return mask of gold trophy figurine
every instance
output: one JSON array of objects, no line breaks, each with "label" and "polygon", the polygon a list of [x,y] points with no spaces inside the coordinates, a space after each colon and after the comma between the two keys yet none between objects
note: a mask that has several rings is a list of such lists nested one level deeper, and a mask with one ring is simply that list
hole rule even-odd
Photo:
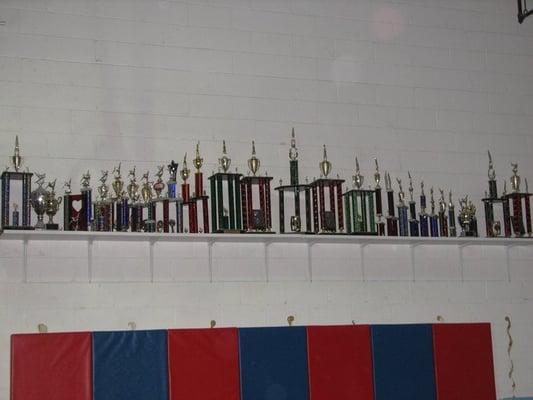
[{"label": "gold trophy figurine", "polygon": [[327,154],[326,145],[323,145],[323,159],[319,164],[320,169],[322,178],[327,178],[327,177],[331,171],[332,167],[331,161],[330,163],[327,158]]},{"label": "gold trophy figurine", "polygon": [[15,146],[14,153],[12,157],[12,161],[15,172],[19,172],[20,168],[21,168],[23,159],[20,155],[20,149],[18,136],[17,134],[15,141]]},{"label": "gold trophy figurine", "polygon": [[256,156],[255,142],[253,140],[252,143],[252,155],[250,159],[248,161],[248,166],[254,177],[258,171],[260,166],[260,161]]},{"label": "gold trophy figurine", "polygon": [[203,158],[201,158],[199,148],[200,142],[198,142],[196,146],[196,155],[194,159],[193,160],[193,166],[196,168],[197,172],[198,174],[203,164]]},{"label": "gold trophy figurine", "polygon": [[229,169],[231,164],[231,159],[227,156],[227,152],[226,143],[224,139],[223,144],[223,153],[221,158],[219,158],[219,165],[223,172],[227,173]]}]

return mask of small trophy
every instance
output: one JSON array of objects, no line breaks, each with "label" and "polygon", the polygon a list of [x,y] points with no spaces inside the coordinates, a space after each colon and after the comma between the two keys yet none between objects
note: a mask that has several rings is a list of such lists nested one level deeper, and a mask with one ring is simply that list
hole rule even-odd
[{"label": "small trophy", "polygon": [[405,194],[402,187],[402,182],[400,178],[396,178],[399,187],[398,198],[398,203],[397,207],[398,211],[399,231],[399,236],[409,236],[408,213],[408,208],[405,202]]},{"label": "small trophy", "polygon": [[[271,205],[271,199],[270,182],[273,178],[265,175],[261,177],[258,173],[260,165],[260,161],[256,155],[255,142],[252,140],[252,153],[251,157],[248,161],[249,172],[248,176],[242,178],[241,183],[241,194],[243,210],[243,227],[246,232],[255,233],[272,233]],[[259,208],[255,207],[253,202],[254,192],[258,194],[259,200]]]},{"label": "small trophy", "polygon": [[[305,233],[309,234],[314,233],[312,228],[311,205],[311,188],[307,181],[304,185],[299,183],[298,159],[299,154],[296,145],[295,133],[293,128],[291,133],[290,148],[288,153],[290,170],[290,178],[289,185],[283,185],[281,178],[279,182],[279,186],[275,188],[279,196],[279,229],[280,233],[285,233],[285,192],[294,193],[294,214],[289,217],[290,222],[289,226],[292,233]],[[300,192],[304,192],[305,218],[305,226],[302,222]]]},{"label": "small trophy", "polygon": [[36,173],[37,179],[36,184],[37,182],[38,187],[30,193],[30,202],[36,214],[37,214],[38,220],[35,226],[35,229],[47,229],[43,220],[46,212],[47,206],[47,192],[43,186],[45,178],[45,174],[40,174]]},{"label": "small trophy", "polygon": [[[196,206],[196,200],[190,194],[190,184],[186,181],[190,176],[190,170],[187,165],[187,153],[185,153],[182,165],[182,169],[180,171],[180,175],[183,181],[181,188],[181,192],[182,202],[179,203],[180,210],[179,211],[179,215],[183,216],[183,208],[186,206],[188,210],[188,218],[189,226],[188,231],[191,233],[198,233],[198,220]],[[178,227],[178,232],[184,232],[183,223],[183,219],[179,218],[180,223]]]},{"label": "small trophy", "polygon": [[[312,191],[313,203],[313,221],[314,233],[339,233],[344,231],[344,226],[342,184],[344,180],[337,178],[328,178],[333,166],[327,157],[326,145],[323,145],[323,159],[319,162],[320,174],[320,178],[313,181],[310,186]],[[328,195],[328,201],[326,201],[326,191]]]},{"label": "small trophy", "polygon": [[413,194],[414,191],[412,179],[410,172],[408,172],[409,184],[409,213],[410,211],[409,226],[410,236],[415,237],[419,237],[419,221],[417,220],[416,205]]},{"label": "small trophy", "polygon": [[522,193],[520,190],[521,178],[518,174],[518,163],[511,163],[513,174],[510,179],[512,191],[513,192],[506,196],[511,200],[513,214],[511,217],[511,224],[515,238],[524,236],[526,232],[525,225],[531,224],[530,218],[526,218],[526,222],[524,225],[524,217],[522,207],[523,200],[527,202],[530,195],[527,193]]},{"label": "small trophy", "polygon": [[56,214],[62,201],[62,197],[56,197],[55,190],[56,180],[48,183],[47,189],[46,204],[46,213],[49,219],[48,223],[46,225],[46,230],[59,230],[59,224],[53,222],[53,218]]},{"label": "small trophy", "polygon": [[[242,220],[240,179],[242,175],[236,171],[235,173],[230,173],[229,170],[231,164],[231,160],[227,154],[226,142],[223,140],[223,148],[222,155],[219,159],[219,168],[218,172],[209,177],[211,192],[212,232],[217,233],[240,233],[243,229]],[[229,210],[226,214],[224,210]],[[224,187],[228,188],[225,191]]]},{"label": "small trophy", "polygon": [[94,204],[94,214],[93,229],[96,231],[112,231],[113,225],[113,202],[110,197],[109,188],[107,182],[109,171],[101,171],[100,185],[97,187],[98,195],[98,200]]},{"label": "small trophy", "polygon": [[141,189],[141,197],[143,205],[148,209],[147,215],[147,219],[143,221],[144,227],[144,232],[156,232],[156,207],[153,201],[154,198],[153,193],[153,184],[149,180],[149,170],[142,177],[143,181]]},{"label": "small trophy", "polygon": [[174,160],[172,160],[170,164],[167,167],[169,175],[169,179],[167,183],[167,197],[173,199],[177,197],[177,179],[176,181],[178,167],[178,163],[174,162]]},{"label": "small trophy", "polygon": [[376,185],[374,189],[376,206],[377,220],[378,218],[377,227],[377,233],[379,236],[383,236],[386,234],[385,227],[385,222],[381,221],[383,215],[382,200],[382,196],[380,183],[381,179],[378,162],[377,158],[374,158],[375,163],[375,167],[374,180]]},{"label": "small trophy", "polygon": [[[195,211],[198,215],[198,203],[201,203],[202,209],[203,231],[205,233],[209,233],[209,215],[208,202],[209,198],[206,193],[203,187],[203,173],[201,172],[201,168],[203,164],[203,159],[200,155],[200,143],[198,142],[196,146],[196,154],[193,160],[193,165],[196,169],[195,176],[195,190],[193,196],[196,202]],[[196,221],[199,217],[196,215]],[[201,232],[201,229],[196,229]]]},{"label": "small trophy", "polygon": [[81,184],[81,195],[82,203],[81,222],[78,221],[79,230],[85,231],[89,230],[92,225],[92,190],[90,186],[90,180],[91,176],[88,170],[86,173],[82,175]]},{"label": "small trophy", "polygon": [[13,205],[12,220],[12,226],[14,227],[18,227],[19,225],[19,217],[18,204],[14,203]]},{"label": "small trophy", "polygon": [[385,175],[385,183],[387,194],[388,215],[386,219],[387,221],[387,236],[398,236],[398,219],[395,215],[394,194],[391,181],[390,174],[386,172]]},{"label": "small trophy", "polygon": [[113,169],[114,180],[112,186],[114,193],[113,200],[115,204],[116,215],[114,219],[115,219],[115,230],[124,232],[127,231],[129,227],[129,206],[128,199],[124,191],[124,182],[121,177],[121,162],[119,165]]},{"label": "small trophy", "polygon": [[424,183],[422,180],[421,185],[420,203],[421,211],[419,215],[420,233],[421,237],[429,237],[429,216],[426,211],[427,203],[426,196],[424,190]]},{"label": "small trophy", "polygon": [[376,183],[378,192],[370,189],[363,189],[364,178],[361,174],[357,156],[355,162],[355,174],[352,176],[353,188],[344,194],[345,202],[347,232],[350,234],[365,235],[376,235],[376,227],[374,207],[374,195],[377,193],[376,197],[377,207],[379,207],[378,218],[381,218],[381,191],[379,187],[379,183],[380,177],[377,168],[374,177]]},{"label": "small trophy", "polygon": [[435,206],[434,191],[432,186],[430,190],[430,195],[431,213],[429,216],[430,227],[430,231],[431,237],[439,237],[438,216],[435,212]]},{"label": "small trophy", "polygon": [[[11,159],[14,171],[9,171],[8,167],[1,175],[2,186],[1,199],[1,228],[6,230],[11,229],[19,229],[30,230],[35,228],[31,226],[31,203],[30,199],[32,191],[31,184],[33,174],[27,171],[25,172],[21,171],[23,160],[20,151],[19,140],[16,135],[14,153]],[[16,225],[13,218],[15,215],[19,216],[17,208],[17,214],[10,212],[10,208],[11,200],[15,200],[20,201],[21,209],[22,219],[18,218]],[[22,181],[21,197],[12,199],[13,194],[11,181]]]},{"label": "small trophy", "polygon": [[454,204],[452,198],[452,193],[450,189],[449,194],[448,212],[449,228],[449,236],[452,237],[456,237],[457,235],[456,225],[455,218],[455,211]]},{"label": "small trophy", "polygon": [[128,175],[129,179],[129,183],[127,187],[128,198],[131,203],[131,224],[130,222],[132,232],[139,232],[142,230],[143,220],[143,203],[140,201],[141,199],[139,191],[139,185],[136,180],[136,166],[131,170],[130,170]]},{"label": "small trophy", "polygon": [[71,179],[70,179],[63,184],[64,191],[63,200],[63,229],[66,231],[76,231],[80,229],[79,224],[81,215],[83,211],[82,200],[82,195],[80,194],[76,195],[72,194],[71,183]]},{"label": "small trophy", "polygon": [[464,198],[459,200],[459,203],[461,208],[458,217],[459,221],[462,231],[460,236],[465,237],[477,237],[478,235],[477,229],[476,208],[471,201],[468,200],[468,195]]},{"label": "small trophy", "polygon": [[[489,163],[488,170],[488,174],[489,194],[485,196],[482,200],[484,204],[486,232],[487,237],[494,237],[499,236],[501,229],[501,223],[495,220],[494,211],[494,205],[501,202],[504,209],[506,207],[505,202],[508,206],[508,199],[503,197],[501,198],[498,197],[497,188],[496,175],[492,158],[490,151],[487,151]],[[510,236],[510,221],[508,224],[509,234],[505,236]]]},{"label": "small trophy", "polygon": [[153,184],[153,188],[156,194],[156,200],[160,200],[162,197],[162,193],[165,188],[165,183],[164,183],[162,178],[164,169],[164,165],[159,165],[161,166],[157,166],[157,170],[156,174],[155,174],[157,178],[155,183]]},{"label": "small trophy", "polygon": [[439,188],[440,195],[439,202],[439,210],[438,215],[440,231],[440,236],[443,237],[447,237],[448,235],[448,224],[446,210],[447,205],[444,196],[444,192],[443,190]]}]

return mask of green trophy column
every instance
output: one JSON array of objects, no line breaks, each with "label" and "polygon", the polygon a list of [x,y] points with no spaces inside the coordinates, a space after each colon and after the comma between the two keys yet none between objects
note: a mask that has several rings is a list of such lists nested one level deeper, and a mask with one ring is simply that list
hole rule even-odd
[{"label": "green trophy column", "polygon": [[212,232],[216,232],[219,228],[218,224],[217,223],[217,197],[215,180],[215,176],[211,176],[209,180],[210,180],[211,203],[211,208],[212,228]]},{"label": "green trophy column", "polygon": [[350,207],[350,197],[351,196],[347,195],[344,202],[345,208],[345,217],[347,233],[351,233],[353,232],[352,225]]},{"label": "green trophy column", "polygon": [[357,193],[353,192],[350,193],[350,194],[352,205],[353,214],[352,219],[354,224],[353,233],[357,233],[361,231],[360,220],[360,216],[358,206]]},{"label": "green trophy column", "polygon": [[240,193],[240,177],[239,173],[234,175],[235,183],[235,197],[236,219],[236,229],[241,230],[242,230],[242,211]]},{"label": "green trophy column", "polygon": [[217,194],[217,206],[218,226],[219,230],[223,230],[227,229],[227,226],[225,226],[224,215],[224,208],[222,176],[221,174],[217,174],[216,176]]},{"label": "green trophy column", "polygon": [[372,192],[367,192],[368,204],[369,220],[370,228],[370,232],[375,233],[376,231],[375,217],[374,208],[374,193]]},{"label": "green trophy column", "polygon": [[228,185],[228,189],[229,211],[229,229],[234,231],[235,227],[235,212],[234,203],[235,195],[234,188],[233,175],[229,174],[227,176],[226,174]]}]

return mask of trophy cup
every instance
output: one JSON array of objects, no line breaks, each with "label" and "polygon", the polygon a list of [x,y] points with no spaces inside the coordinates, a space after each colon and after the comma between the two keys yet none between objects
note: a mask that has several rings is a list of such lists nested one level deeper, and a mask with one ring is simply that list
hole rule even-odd
[{"label": "trophy cup", "polygon": [[[180,209],[179,214],[183,217],[183,209],[186,205],[188,209],[188,232],[193,233],[198,233],[197,201],[194,197],[191,197],[190,190],[190,184],[186,181],[190,176],[190,170],[187,166],[187,154],[186,152],[182,164],[182,168],[180,171],[180,175],[183,181],[181,188],[181,194],[182,200],[180,203]],[[180,217],[180,223],[178,226],[178,232],[184,232],[183,221]]]},{"label": "trophy cup", "polygon": [[119,165],[113,169],[114,180],[112,186],[114,193],[113,200],[115,204],[116,215],[114,219],[115,221],[115,230],[124,232],[127,231],[129,227],[129,208],[128,199],[124,191],[124,182],[121,177],[121,162]]},{"label": "trophy cup", "polygon": [[37,182],[38,187],[30,193],[30,202],[38,218],[35,228],[40,230],[46,228],[43,219],[46,212],[47,204],[47,191],[43,187],[44,182],[45,178],[45,174],[40,174],[36,173],[37,179],[36,184]]},{"label": "trophy cup", "polygon": [[153,184],[149,180],[149,170],[142,176],[143,182],[141,189],[141,197],[143,206],[147,208],[147,219],[143,220],[144,230],[146,232],[156,232],[156,220],[155,205],[153,202]]},{"label": "trophy cup", "polygon": [[[198,213],[198,203],[201,203],[202,209],[203,231],[205,233],[209,233],[209,217],[208,202],[209,198],[203,188],[203,173],[201,172],[201,168],[203,164],[203,159],[200,155],[199,146],[199,141],[196,146],[196,155],[193,161],[193,165],[196,169],[195,176],[195,190],[193,196],[196,203],[195,212]],[[196,220],[197,220],[198,216],[196,214]]]},{"label": "trophy cup", "polygon": [[[495,220],[494,211],[494,205],[502,202],[502,206],[505,210],[506,206],[506,202],[508,207],[508,199],[502,196],[502,198],[498,197],[497,189],[496,174],[494,168],[492,157],[490,151],[488,151],[489,167],[488,165],[489,190],[489,194],[485,196],[482,200],[484,204],[486,232],[487,237],[494,237],[499,236],[501,229],[501,223]],[[506,236],[510,236],[510,221],[508,224],[505,217],[504,218],[506,225]],[[504,210],[504,215],[507,213]]]},{"label": "trophy cup", "polygon": [[422,180],[421,185],[420,203],[421,211],[419,215],[420,231],[420,235],[423,237],[428,237],[429,235],[429,217],[426,211],[427,203],[426,196],[424,192],[424,183]]},{"label": "trophy cup", "polygon": [[438,215],[440,231],[440,236],[443,237],[447,237],[448,235],[448,224],[446,212],[446,206],[447,206],[446,202],[444,198],[444,194],[443,190],[439,188],[440,195],[439,204],[439,210]]},{"label": "trophy cup", "polygon": [[405,202],[405,193],[403,192],[402,183],[401,179],[396,178],[399,188],[398,197],[398,203],[397,207],[398,211],[399,233],[400,236],[409,236],[408,212],[408,208]]},{"label": "trophy cup", "polygon": [[82,211],[81,215],[82,219],[79,223],[79,230],[85,231],[89,230],[92,225],[92,190],[90,186],[90,180],[91,176],[88,170],[82,177],[81,182],[81,189]]},{"label": "trophy cup", "polygon": [[[367,189],[363,189],[364,177],[361,175],[357,156],[355,162],[356,166],[355,173],[352,177],[353,185],[353,189],[344,194],[345,202],[346,219],[347,233],[361,235],[377,235],[374,208],[374,194],[376,194],[376,202],[378,210],[378,218],[381,218],[381,190],[379,187],[380,176],[376,159],[376,173],[373,175],[376,183],[376,190]],[[377,225],[384,225],[381,221]]]},{"label": "trophy cup", "polygon": [[375,168],[374,179],[376,185],[374,189],[376,205],[376,211],[378,220],[377,225],[377,233],[379,236],[383,236],[386,234],[385,227],[385,222],[381,221],[383,215],[382,200],[382,195],[380,183],[381,179],[377,158],[374,158],[375,164],[376,170]]},{"label": "trophy cup", "polygon": [[[289,151],[290,178],[289,185],[283,185],[281,178],[279,182],[279,186],[275,188],[279,196],[279,227],[280,233],[285,233],[285,192],[294,193],[294,215],[290,215],[290,231],[293,233],[305,233],[309,234],[314,233],[311,227],[311,186],[307,183],[303,184],[299,184],[298,158],[299,154],[296,145],[295,133],[293,127],[291,137],[291,143]],[[300,192],[304,192],[305,216],[305,230],[302,229],[302,222],[300,198]]]},{"label": "trophy cup", "polygon": [[140,232],[143,227],[143,203],[140,201],[139,186],[136,180],[136,166],[131,170],[130,170],[128,175],[129,179],[129,183],[127,187],[127,191],[129,199],[131,202],[131,224],[130,222],[132,232]]},{"label": "trophy cup", "polygon": [[56,180],[52,181],[54,182],[49,182],[47,187],[46,206],[46,213],[49,219],[48,223],[46,223],[46,230],[59,230],[59,224],[53,222],[53,218],[56,214],[62,201],[62,197],[56,197],[55,190]]},{"label": "trophy cup", "polygon": [[[212,225],[214,233],[241,233],[243,228],[242,223],[241,198],[240,195],[241,191],[240,184],[241,174],[237,172],[230,174],[229,169],[231,164],[231,160],[227,155],[227,150],[225,141],[223,141],[223,151],[222,156],[219,160],[219,171],[209,177],[211,189],[211,201]],[[224,190],[225,185],[228,191]]]},{"label": "trophy cup", "polygon": [[102,175],[100,179],[100,186],[97,187],[99,198],[94,204],[94,214],[93,229],[96,231],[112,231],[113,227],[113,203],[110,198],[109,187],[106,182],[108,178],[108,171],[101,171]]},{"label": "trophy cup", "polygon": [[385,183],[387,194],[388,215],[386,219],[387,223],[387,236],[398,236],[398,219],[395,215],[394,196],[390,175],[389,173],[385,173]]},{"label": "trophy cup", "polygon": [[[1,228],[5,230],[12,229],[18,229],[29,230],[34,229],[31,225],[31,204],[30,200],[31,194],[31,182],[33,174],[27,171],[25,172],[21,171],[23,159],[20,153],[20,149],[18,137],[16,135],[14,153],[11,159],[14,172],[7,169],[1,174],[2,188],[1,198],[2,196],[1,209],[2,216],[1,221]],[[22,213],[22,221],[14,221],[13,216],[18,215],[10,212],[11,198],[13,194],[12,181],[21,181],[22,184],[20,201]],[[10,216],[12,217],[10,221]]]},{"label": "trophy cup", "polygon": [[458,217],[459,221],[462,231],[460,236],[465,237],[477,237],[478,235],[477,229],[476,208],[471,201],[468,200],[468,195],[464,198],[459,200],[460,206],[461,208]]},{"label": "trophy cup", "polygon": [[[260,161],[256,156],[255,142],[252,140],[252,155],[248,161],[249,173],[253,174],[242,178],[241,183],[241,202],[243,206],[243,227],[246,232],[253,233],[272,233],[271,205],[271,200],[270,181],[274,178],[267,176],[263,176],[257,175],[260,165]],[[258,193],[259,201],[259,208],[254,208],[253,197],[254,192]]]},{"label": "trophy cup", "polygon": [[435,208],[434,191],[432,186],[430,190],[430,195],[431,213],[429,216],[430,227],[430,231],[431,237],[439,237],[438,216],[435,212]]},{"label": "trophy cup", "polygon": [[419,221],[417,220],[416,207],[416,203],[414,199],[413,193],[414,191],[411,174],[408,171],[409,185],[409,210],[410,214],[409,223],[409,231],[411,237],[419,237]]},{"label": "trophy cup", "polygon": [[454,205],[452,199],[452,193],[450,189],[449,194],[448,212],[449,228],[449,236],[452,237],[458,236],[457,235],[455,217]]},{"label": "trophy cup", "polygon": [[[323,159],[319,162],[320,174],[320,178],[313,181],[310,186],[312,191],[313,203],[313,211],[314,233],[342,233],[344,229],[343,202],[342,185],[345,181],[337,177],[336,179],[328,178],[329,173],[331,172],[332,166],[331,162],[327,158],[327,153],[326,146],[323,144]],[[326,188],[328,195],[328,201],[326,201]]]}]

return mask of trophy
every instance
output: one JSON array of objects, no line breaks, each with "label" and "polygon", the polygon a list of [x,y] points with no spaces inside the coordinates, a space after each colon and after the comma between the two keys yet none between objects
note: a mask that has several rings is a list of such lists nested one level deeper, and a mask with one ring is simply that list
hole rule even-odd
[{"label": "trophy", "polygon": [[113,169],[114,180],[112,186],[114,193],[113,200],[115,204],[115,229],[118,231],[127,231],[129,227],[129,208],[128,199],[124,191],[124,182],[121,177],[121,162],[119,165]]},{"label": "trophy", "polygon": [[178,163],[174,162],[174,160],[172,160],[170,164],[167,167],[169,174],[169,179],[167,183],[167,197],[173,199],[177,197],[177,182],[176,178],[178,169]]},{"label": "trophy", "polygon": [[414,191],[411,174],[408,171],[409,185],[409,213],[410,211],[409,226],[410,236],[415,237],[419,237],[419,221],[417,220],[416,207],[416,203],[414,199],[413,193]]},{"label": "trophy", "polygon": [[424,183],[422,180],[421,185],[420,203],[421,211],[419,215],[420,236],[425,237],[429,237],[429,217],[426,211],[427,204],[426,197],[424,190]]},{"label": "trophy", "polygon": [[38,187],[30,193],[30,203],[34,210],[37,215],[38,220],[35,226],[35,229],[45,229],[46,227],[43,220],[47,207],[47,191],[43,187],[44,182],[45,178],[45,174],[40,174],[36,173],[37,179],[36,184],[37,182]]},{"label": "trophy", "polygon": [[386,234],[385,227],[385,222],[381,221],[383,215],[382,200],[382,195],[380,183],[381,179],[378,162],[377,158],[374,158],[376,170],[375,168],[374,179],[376,184],[374,189],[376,205],[376,211],[378,220],[377,225],[377,233],[379,236],[383,236]]},{"label": "trophy", "polygon": [[447,237],[448,235],[448,224],[446,212],[446,206],[447,206],[446,202],[444,198],[444,194],[443,190],[439,188],[440,195],[439,202],[439,210],[438,215],[440,231],[440,236],[443,237]]},{"label": "trophy", "polygon": [[[209,177],[211,192],[212,229],[214,233],[239,233],[243,230],[242,223],[241,199],[240,195],[241,191],[240,184],[241,174],[236,171],[234,174],[229,172],[231,161],[227,154],[227,150],[225,141],[223,141],[223,152],[221,158],[219,158],[219,171]],[[224,187],[228,188],[225,191]]]},{"label": "trophy", "polygon": [[[191,196],[190,191],[190,185],[187,181],[190,175],[190,170],[187,165],[187,153],[185,153],[182,165],[182,169],[180,171],[180,175],[183,181],[181,188],[181,196],[182,200],[179,204],[180,209],[179,211],[179,215],[183,216],[183,209],[186,205],[188,209],[188,220],[189,226],[188,231],[191,233],[198,233],[198,228],[197,223],[198,221],[196,207],[196,200]],[[178,226],[178,232],[184,232],[183,223],[183,219],[179,218],[180,223]]]},{"label": "trophy", "polygon": [[394,196],[390,175],[389,173],[385,173],[385,183],[387,194],[388,215],[386,219],[387,223],[387,236],[398,236],[398,219],[395,215]]},{"label": "trophy", "polygon": [[[20,153],[20,149],[18,137],[16,135],[14,153],[11,159],[14,171],[9,171],[9,168],[2,172],[1,177],[2,184],[1,203],[1,229],[20,229],[29,230],[34,229],[31,225],[31,201],[30,203],[32,173],[21,171],[23,159]],[[13,217],[19,213],[17,204],[17,214],[10,212],[10,204],[15,191],[13,189],[12,181],[21,181],[21,195],[18,201],[20,201],[22,213],[22,220],[15,221]]]},{"label": "trophy", "polygon": [[141,189],[141,197],[143,206],[147,208],[147,219],[143,220],[144,230],[146,232],[156,232],[156,212],[155,205],[153,201],[153,184],[149,180],[149,170],[142,176],[143,182]]},{"label": "trophy", "polygon": [[507,183],[508,182],[504,181],[504,186],[502,195],[501,200],[502,198],[503,217],[504,225],[504,231],[505,237],[511,237],[512,233],[511,222],[510,199],[509,195],[507,193]]},{"label": "trophy", "polygon": [[459,236],[466,237],[477,237],[478,235],[477,229],[476,208],[471,201],[468,200],[468,195],[464,198],[459,200],[459,203],[461,208],[458,217],[459,223],[462,229],[461,235]]},{"label": "trophy", "polygon": [[530,213],[526,212],[526,217],[524,222],[524,215],[522,205],[525,202],[526,208],[529,203],[529,198],[531,195],[526,188],[526,193],[520,192],[521,178],[518,174],[518,163],[511,163],[513,174],[510,179],[512,192],[506,196],[511,201],[513,214],[514,215],[510,216],[512,229],[515,237],[521,237],[525,235],[526,231],[525,226],[528,226],[528,230],[531,231],[531,217]]},{"label": "trophy", "polygon": [[430,190],[430,195],[431,213],[429,216],[430,227],[430,231],[431,237],[438,237],[439,235],[438,221],[438,217],[436,213],[435,212],[435,206],[434,191],[432,186]]},{"label": "trophy", "polygon": [[[156,180],[152,185],[154,196],[150,203],[149,209],[152,214],[151,218],[154,222],[154,226],[149,226],[152,232],[169,233],[170,203],[168,196],[163,197],[163,192],[166,186],[163,181],[163,177],[165,166],[163,165],[159,165],[155,174]],[[157,216],[158,214],[158,208],[162,209],[163,218],[158,220]],[[167,195],[172,189],[167,189]],[[161,204],[161,207],[157,206]]]},{"label": "trophy", "polygon": [[450,189],[449,194],[448,212],[449,228],[449,236],[452,237],[458,236],[457,235],[455,217],[454,205],[453,203],[451,190]]},{"label": "trophy", "polygon": [[399,188],[398,197],[398,203],[397,207],[398,211],[399,233],[400,236],[409,236],[408,212],[408,208],[405,202],[405,193],[403,192],[402,183],[401,179],[396,178]]},{"label": "trophy", "polygon": [[[376,190],[366,189],[363,188],[364,177],[360,174],[360,169],[357,157],[355,159],[355,174],[352,176],[353,188],[344,194],[346,218],[347,233],[361,235],[377,235],[374,208],[374,194],[376,194],[376,203],[378,211],[378,218],[381,218],[381,190],[379,187],[380,176],[376,159],[376,173],[373,175],[376,183]],[[384,224],[380,221],[378,221],[378,227]]]},{"label": "trophy", "polygon": [[143,225],[143,203],[140,201],[141,199],[139,191],[139,185],[136,180],[136,166],[131,170],[130,170],[128,175],[129,181],[127,188],[128,197],[131,204],[131,224],[130,222],[132,232],[141,232]]},{"label": "trophy", "polygon": [[82,195],[80,194],[76,195],[72,194],[71,183],[71,179],[67,180],[69,181],[64,182],[63,189],[64,187],[63,204],[63,229],[66,231],[75,231],[80,230],[80,219],[82,219],[83,209]]},{"label": "trophy", "polygon": [[98,195],[98,200],[94,202],[94,214],[93,229],[96,231],[112,231],[113,227],[113,202],[110,197],[109,188],[107,184],[108,175],[108,171],[101,171],[100,185],[97,187]]},{"label": "trophy", "polygon": [[[290,178],[289,185],[283,185],[281,178],[279,182],[279,186],[274,189],[278,191],[279,201],[279,229],[280,233],[285,233],[285,192],[293,193],[294,201],[294,215],[290,215],[290,231],[293,233],[314,233],[311,227],[311,186],[307,183],[303,184],[299,184],[298,158],[299,154],[296,145],[295,133],[293,127],[291,135],[290,148],[288,153],[290,170]],[[301,210],[301,192],[304,192],[305,218],[305,231],[303,228]]]},{"label": "trophy", "polygon": [[56,180],[52,181],[54,182],[49,182],[47,187],[46,204],[46,213],[49,219],[48,223],[46,225],[46,230],[59,230],[59,224],[53,222],[53,218],[56,214],[62,201],[62,197],[56,197],[55,190]]},{"label": "trophy", "polygon": [[157,179],[155,183],[153,184],[153,188],[156,194],[156,200],[161,199],[162,197],[162,191],[164,190],[165,186],[164,181],[163,183],[162,177],[164,169],[164,165],[159,165],[161,166],[157,166],[157,171],[155,175],[156,175]]},{"label": "trophy", "polygon": [[[496,175],[492,158],[490,151],[487,151],[489,162],[488,171],[489,195],[485,191],[485,196],[482,200],[484,204],[486,232],[487,237],[494,237],[499,236],[501,229],[501,222],[495,220],[494,209],[495,204],[501,203],[505,214],[509,215],[505,210],[507,205],[508,207],[508,200],[505,196],[499,197],[497,191]],[[504,216],[504,220],[506,224],[506,236],[510,236],[510,221],[507,225],[507,219]]]},{"label": "trophy", "polygon": [[82,221],[78,223],[80,230],[86,231],[89,230],[92,224],[92,190],[90,186],[90,180],[91,176],[88,170],[83,176],[82,174],[81,185],[82,214],[81,212]]},{"label": "trophy", "polygon": [[[193,196],[196,204],[195,207],[195,213],[198,214],[198,204],[201,203],[202,209],[203,231],[205,233],[209,233],[209,215],[208,202],[209,198],[203,188],[203,173],[201,172],[201,168],[203,164],[203,158],[200,156],[199,141],[196,146],[196,154],[193,160],[193,165],[196,169],[195,176],[195,190]],[[195,219],[197,220],[198,216],[196,215]]]},{"label": "trophy", "polygon": [[[260,161],[256,156],[255,142],[252,140],[252,153],[251,157],[248,161],[249,175],[241,179],[241,201],[243,208],[243,227],[246,232],[255,233],[272,233],[271,205],[271,198],[270,181],[274,178],[267,176],[261,176],[257,174],[260,166]],[[259,201],[259,208],[254,208],[253,197],[254,192],[258,193]]]},{"label": "trophy", "polygon": [[12,221],[12,226],[14,227],[18,227],[19,225],[19,217],[18,204],[16,203],[13,204]]}]

